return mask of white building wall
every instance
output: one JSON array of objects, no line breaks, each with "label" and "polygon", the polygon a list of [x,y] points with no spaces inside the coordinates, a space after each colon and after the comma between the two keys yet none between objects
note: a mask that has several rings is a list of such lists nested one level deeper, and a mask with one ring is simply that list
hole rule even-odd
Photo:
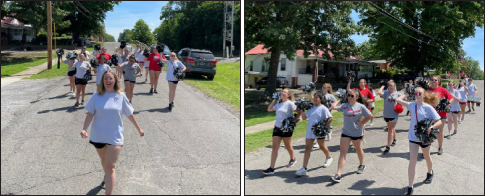
[{"label": "white building wall", "polygon": [[297,85],[305,85],[311,82],[312,82],[312,75],[310,74],[298,74],[298,80]]}]

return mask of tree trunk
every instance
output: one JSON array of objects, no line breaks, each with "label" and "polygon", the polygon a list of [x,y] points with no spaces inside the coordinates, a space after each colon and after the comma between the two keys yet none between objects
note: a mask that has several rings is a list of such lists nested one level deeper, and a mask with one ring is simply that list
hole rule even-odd
[{"label": "tree trunk", "polygon": [[281,49],[275,47],[273,51],[271,51],[270,66],[268,72],[268,78],[264,94],[270,96],[276,91],[276,81],[278,69],[279,60],[280,60]]}]

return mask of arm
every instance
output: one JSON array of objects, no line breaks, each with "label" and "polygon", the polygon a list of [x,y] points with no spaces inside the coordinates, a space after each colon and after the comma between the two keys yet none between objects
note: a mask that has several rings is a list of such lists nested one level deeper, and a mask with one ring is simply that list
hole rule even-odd
[{"label": "arm", "polygon": [[128,117],[128,118],[136,128],[138,131],[139,132],[140,136],[144,136],[144,132],[139,126],[133,114],[129,116]]},{"label": "arm", "polygon": [[68,63],[69,67],[69,68],[73,68],[73,60],[69,60],[69,65]]},{"label": "arm", "polygon": [[431,127],[433,129],[438,129],[439,125],[440,127],[442,123],[441,120],[436,120],[432,126],[427,130],[428,135],[429,135],[431,131]]},{"label": "arm", "polygon": [[[303,118],[301,119],[304,120],[308,119],[305,114],[305,113],[302,112],[302,111],[296,110],[301,114],[299,115]],[[303,113],[303,114],[302,115],[302,113]]]},{"label": "arm", "polygon": [[273,107],[276,103],[277,100],[273,100],[270,104],[267,109],[268,112],[272,112],[276,110],[273,109]]},{"label": "arm", "polygon": [[457,101],[458,101],[462,98],[461,97],[460,93],[458,93],[458,96],[456,96],[452,94],[453,99]]},{"label": "arm", "polygon": [[347,86],[347,89],[346,89],[348,93],[350,91],[350,87],[351,81],[350,79]]},{"label": "arm", "polygon": [[366,101],[369,103],[375,102],[375,99],[372,93],[373,92],[368,89],[370,93],[369,93],[368,97],[369,96],[368,98],[370,98]]},{"label": "arm", "polygon": [[331,109],[333,110],[337,110],[338,112],[338,107],[337,106],[340,101],[341,100],[338,100],[333,103],[332,104]]},{"label": "arm", "polygon": [[327,120],[326,128],[330,128],[328,127],[330,126],[333,119],[333,117],[329,117],[328,122]]},{"label": "arm", "polygon": [[409,95],[405,94],[396,99],[396,103],[397,102],[403,106],[408,107],[409,102],[404,101],[404,98],[407,98],[408,96]]},{"label": "arm", "polygon": [[83,138],[87,138],[88,136],[87,131],[86,131],[89,126],[90,125],[92,120],[94,116],[94,114],[90,112],[87,112],[87,114],[84,122],[83,129],[81,132],[82,139]]},{"label": "arm", "polygon": [[372,117],[373,119],[373,115],[371,113],[366,119],[365,117],[362,121],[358,121],[354,124],[357,124],[359,126],[364,126]]},{"label": "arm", "polygon": [[[297,110],[296,109],[297,114],[295,118],[295,121],[293,122],[298,122],[299,118],[303,115],[301,115],[301,111]],[[303,117],[305,116],[304,114]]]},{"label": "arm", "polygon": [[383,92],[384,86],[381,86],[377,92],[377,94],[381,97],[383,97]]}]

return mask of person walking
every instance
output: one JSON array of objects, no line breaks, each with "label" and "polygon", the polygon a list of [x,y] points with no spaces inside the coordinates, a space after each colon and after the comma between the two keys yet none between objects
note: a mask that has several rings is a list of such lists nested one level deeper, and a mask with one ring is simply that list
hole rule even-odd
[{"label": "person walking", "polygon": [[[327,102],[322,104],[331,112],[331,104],[337,101],[337,100],[333,94],[332,89],[332,87],[330,83],[324,83],[322,87],[322,91]],[[332,129],[332,125],[330,125],[330,131],[325,139],[326,141],[330,141],[332,132],[331,129]],[[319,147],[318,144],[318,142],[315,142],[313,146],[315,148]],[[314,95],[310,94],[310,99],[314,102],[313,96]]]},{"label": "person walking", "polygon": [[[263,174],[268,175],[273,175],[274,173],[275,164],[278,154],[279,147],[282,140],[290,156],[290,160],[286,167],[290,167],[294,165],[297,161],[294,155],[294,150],[291,144],[291,138],[294,132],[283,132],[281,128],[283,126],[282,121],[291,116],[297,107],[294,103],[294,95],[290,92],[289,88],[285,88],[280,92],[281,98],[281,103],[277,103],[280,101],[276,99],[271,102],[267,109],[268,112],[276,111],[276,118],[275,125],[273,130],[272,139],[272,149],[270,167],[262,172]],[[298,113],[296,119],[295,117],[295,122],[300,118]]]},{"label": "person walking", "polygon": [[[468,82],[467,89],[468,87],[467,96],[472,98],[473,99],[478,92],[478,90],[475,84],[473,84],[473,82],[472,78],[470,78],[469,77]],[[471,112],[470,107],[470,102],[472,106],[471,109],[473,109],[474,112],[475,110],[474,108],[475,102],[473,101],[467,101],[468,105],[468,112]],[[468,99],[470,99],[469,97]]]},{"label": "person walking", "polygon": [[136,75],[140,73],[141,69],[139,65],[136,61],[135,55],[130,55],[128,62],[123,62],[120,66],[124,75],[124,83],[126,95],[131,105],[132,102],[133,92],[136,81]]},{"label": "person walking", "polygon": [[433,125],[429,127],[427,131],[428,135],[434,130],[441,126],[442,122],[439,115],[432,105],[437,105],[439,102],[439,96],[437,93],[429,92],[425,92],[423,88],[417,87],[415,90],[416,101],[410,102],[404,101],[404,98],[408,97],[408,94],[403,95],[396,99],[396,102],[407,108],[411,111],[411,120],[408,131],[409,149],[408,181],[409,182],[407,190],[405,194],[408,195],[412,195],[414,190],[413,185],[415,174],[415,170],[419,148],[421,147],[423,154],[427,167],[427,176],[423,183],[427,184],[431,184],[434,174],[432,167],[432,160],[430,154],[430,148],[431,144],[424,144],[416,138],[415,132],[416,134],[415,125],[420,121],[426,119],[433,119]]},{"label": "person walking", "polygon": [[461,111],[460,116],[461,114],[461,119],[459,115],[459,118],[458,123],[461,124],[461,123],[464,119],[465,114],[465,110],[467,102],[467,95],[468,89],[466,85],[465,86],[465,81],[460,80],[459,82],[459,86],[458,91],[460,92],[461,98],[459,102]]},{"label": "person walking", "polygon": [[117,74],[120,74],[119,77],[120,75],[119,79],[124,79],[124,75],[121,64],[128,62],[128,59],[130,55],[130,49],[128,47],[124,47],[126,48],[119,50],[121,51],[120,60],[118,66],[116,67],[117,71]]},{"label": "person walking", "polygon": [[[151,51],[152,52],[148,58],[146,59],[151,63],[149,63],[150,83],[150,92],[148,93],[158,93],[156,89],[157,89],[158,82],[159,76],[162,70],[161,67],[158,66],[158,62],[162,59],[166,60],[165,56],[157,52],[156,46],[152,46]],[[169,74],[170,73],[167,73],[167,78]]]},{"label": "person walking", "polygon": [[452,122],[454,125],[454,133],[452,134],[457,134],[458,124],[457,120],[458,120],[459,115],[460,111],[459,101],[461,100],[461,95],[459,91],[457,89],[457,85],[454,85],[453,81],[451,79],[448,83],[448,90],[454,100],[450,108],[450,112],[447,114],[448,128],[449,133],[447,137],[449,139],[451,139],[451,134]]},{"label": "person walking", "polygon": [[398,98],[402,95],[396,91],[396,86],[395,82],[389,82],[388,85],[388,90],[383,91],[385,86],[380,86],[382,87],[378,90],[377,94],[384,99],[384,107],[383,116],[385,121],[386,121],[388,128],[388,135],[386,148],[383,152],[383,154],[385,154],[389,153],[390,149],[391,146],[395,146],[397,142],[396,137],[395,127],[397,123],[399,115],[399,113],[396,113],[395,110],[396,104],[397,106],[396,99]]},{"label": "person walking", "polygon": [[135,51],[135,55],[137,62],[138,60],[138,64],[139,64],[141,69],[140,76],[142,76],[144,65],[145,57],[143,55],[143,48],[139,45],[137,45],[137,49]]},{"label": "person walking", "polygon": [[101,49],[101,53],[98,53],[96,57],[99,63],[100,57],[101,56],[105,56],[106,61],[110,60],[111,59],[111,55],[109,54],[107,54],[107,50],[106,47],[103,46]]},{"label": "person walking", "polygon": [[[430,92],[434,92],[439,94],[439,98],[445,98],[449,100],[450,104],[452,104],[454,99],[451,95],[445,88],[441,87],[441,77],[438,75],[436,75],[431,77],[431,83],[430,87],[428,91]],[[440,155],[444,152],[442,147],[444,139],[444,135],[443,128],[444,130],[445,121],[447,117],[447,112],[442,111],[444,112],[438,112],[441,118],[440,118],[442,122],[439,128],[440,133],[438,137],[438,142],[439,146],[437,155]]]},{"label": "person walking", "polygon": [[[369,104],[368,106],[368,110],[372,110],[371,109],[370,103],[375,102],[375,99],[371,91],[367,88],[366,89],[367,83],[365,79],[360,79],[359,82],[359,87],[358,89],[359,91]],[[350,85],[352,80],[349,80],[347,87],[347,92],[349,92],[351,90],[353,90],[357,88],[351,89],[350,90]],[[364,137],[365,135],[365,126],[361,129],[363,130],[363,134],[362,141],[365,141]]]},{"label": "person walking", "polygon": [[107,70],[111,70],[110,66],[107,63],[106,65],[107,58],[106,60],[104,55],[99,57],[99,64],[97,68],[95,69],[98,74],[96,76],[96,80],[97,90],[99,87],[100,83],[102,83],[102,76]]},{"label": "person walking", "polygon": [[162,62],[167,64],[167,70],[166,79],[168,83],[169,89],[169,108],[170,112],[174,106],[174,100],[176,88],[178,83],[179,79],[175,77],[173,73],[177,68],[182,70],[181,71],[182,73],[185,72],[186,68],[180,60],[179,60],[174,52],[172,52],[169,57],[169,60],[162,60]]},{"label": "person walking", "polygon": [[[312,130],[312,126],[318,123],[323,120],[328,119],[326,124],[326,128],[328,129],[333,118],[328,108],[323,105],[325,99],[325,95],[321,92],[316,92],[313,97],[313,100],[315,104],[314,107],[309,110],[302,116],[302,120],[308,119],[307,130],[306,134],[304,158],[303,163],[303,167],[295,173],[297,176],[301,176],[306,175],[308,163],[310,158],[310,154],[312,150],[312,145],[315,139],[320,147],[320,150],[322,150],[326,157],[325,161],[323,165],[324,168],[330,166],[333,160],[328,149],[325,144],[325,140],[326,136],[322,137],[316,137]],[[301,115],[301,111],[297,112]]]},{"label": "person walking", "polygon": [[63,62],[67,64],[68,64],[68,69],[67,76],[69,77],[70,85],[70,89],[69,93],[72,93],[73,96],[75,96],[76,89],[75,80],[76,69],[75,66],[72,66],[79,60],[75,59],[67,59]]},{"label": "person walking", "polygon": [[[370,110],[373,115],[373,111],[375,107],[375,100],[374,102],[370,102],[370,106],[371,106]],[[375,91],[371,88],[368,89],[372,92],[373,97],[376,97],[377,95]],[[373,121],[374,117],[372,117],[370,121],[369,126],[372,126],[373,125]],[[366,87],[367,89],[367,85],[366,83]]]},{"label": "person walking", "polygon": [[339,112],[343,112],[344,121],[344,125],[342,131],[340,142],[340,155],[339,157],[337,174],[331,178],[332,181],[337,182],[341,182],[341,175],[346,159],[346,155],[350,146],[351,141],[356,150],[357,155],[359,160],[359,164],[357,172],[359,174],[363,173],[365,169],[364,160],[364,152],[362,149],[362,144],[361,140],[363,139],[363,127],[368,120],[373,116],[368,109],[370,105],[361,93],[357,90],[352,90],[348,92],[348,103],[344,103],[337,107],[338,101],[334,102],[332,105],[332,109],[338,110]]},{"label": "person walking", "polygon": [[[112,195],[113,193],[116,179],[116,174],[115,169],[117,160],[124,142],[124,127],[122,121],[122,115],[128,116],[128,118],[138,131],[140,136],[144,136],[144,132],[139,126],[133,113],[134,109],[121,89],[115,74],[111,70],[107,70],[102,76],[102,81],[103,81],[98,89],[89,100],[85,108],[88,111],[86,116],[81,134],[82,138],[89,138],[89,142],[95,147],[100,159],[105,175],[101,185],[106,191],[106,195]],[[91,131],[89,136],[87,130],[91,123]]]},{"label": "person walking", "polygon": [[[75,80],[76,90],[76,102],[74,106],[77,107],[84,104],[85,89],[86,87],[87,81],[84,77],[85,73],[90,70],[91,66],[86,60],[85,56],[83,54],[79,54],[78,59],[78,61],[72,65],[76,68]],[[79,105],[79,98],[82,91],[82,101]]]}]

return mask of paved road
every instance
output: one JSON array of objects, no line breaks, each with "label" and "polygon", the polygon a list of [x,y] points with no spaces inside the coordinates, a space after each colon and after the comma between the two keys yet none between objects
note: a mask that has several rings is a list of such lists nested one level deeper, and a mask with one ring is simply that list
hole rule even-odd
[{"label": "paved road", "polygon": [[[306,176],[296,177],[295,172],[302,167],[303,162],[304,144],[304,138],[297,139],[292,142],[294,148],[297,161],[296,165],[290,168],[283,167],[288,163],[290,158],[284,146],[280,147],[274,175],[265,177],[261,172],[270,165],[271,146],[267,146],[257,151],[245,155],[245,194],[251,195],[256,194],[283,194],[288,195],[327,194],[359,194],[368,195],[372,194],[403,195],[408,183],[407,169],[409,162],[409,150],[407,137],[410,117],[401,115],[396,128],[398,143],[387,156],[381,154],[387,142],[387,133],[382,128],[386,125],[380,113],[376,115],[373,126],[366,129],[366,137],[367,143],[364,144],[364,160],[366,167],[364,174],[357,174],[358,159],[355,150],[349,150],[343,170],[341,183],[333,183],[330,179],[337,171],[339,151],[339,143],[341,131],[334,132],[332,140],[326,143],[334,160],[331,166],[327,168],[322,167],[325,160],[324,154],[318,149],[314,149],[311,155],[308,167],[309,171]],[[471,194],[484,195],[484,189],[484,131],[484,113],[483,106],[476,107],[476,111],[466,115],[463,124],[459,124],[458,134],[444,141],[444,152],[441,156],[436,154],[438,145],[436,141],[432,146],[431,151],[435,175],[432,184],[428,185],[421,182],[426,178],[427,169],[425,160],[419,157],[414,184],[415,189],[414,194],[441,194]],[[483,97],[484,81],[475,81],[479,91],[479,96]],[[447,125],[444,132],[447,133]]]},{"label": "paved road", "polygon": [[[175,100],[175,109],[168,113],[168,88],[164,71],[160,76],[158,94],[149,95],[149,83],[144,83],[144,78],[138,78],[134,91],[133,104],[137,121],[145,132],[145,136],[141,138],[135,128],[127,118],[123,118],[125,129],[125,142],[117,163],[117,181],[114,194],[240,194],[240,122],[239,115],[227,110],[225,106],[201,93],[183,82],[179,83]],[[99,186],[104,176],[98,155],[88,139],[81,139],[80,134],[87,111],[82,107],[74,108],[75,98],[68,94],[70,81],[63,77],[49,80],[22,80],[1,88],[1,107],[1,194],[105,194]],[[86,87],[85,104],[96,88],[94,79]],[[117,43],[106,43],[108,50],[112,52]]]}]

